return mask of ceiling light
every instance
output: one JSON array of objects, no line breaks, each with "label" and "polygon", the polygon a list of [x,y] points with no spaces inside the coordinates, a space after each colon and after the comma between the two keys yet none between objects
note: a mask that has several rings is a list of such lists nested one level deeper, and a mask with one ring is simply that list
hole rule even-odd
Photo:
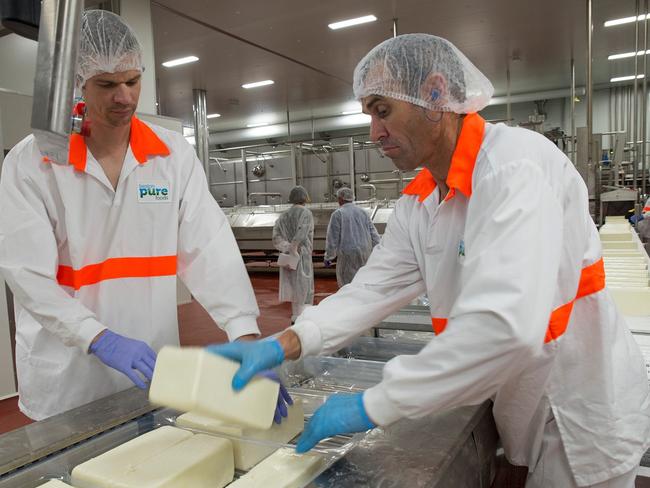
[{"label": "ceiling light", "polygon": [[259,123],[247,124],[247,128],[252,128],[264,126],[269,125],[269,123],[265,122],[261,122],[263,123]]},{"label": "ceiling light", "polygon": [[650,14],[640,15],[637,17],[634,16],[606,21],[604,24],[605,27],[609,27],[619,25],[630,23],[634,22],[636,18],[636,20],[641,21],[646,18],[650,19]]},{"label": "ceiling light", "polygon": [[215,113],[207,115],[207,119],[209,119],[221,117],[221,114],[217,113]]},{"label": "ceiling light", "polygon": [[375,21],[378,19],[373,15],[368,15],[366,16],[360,17],[341,21],[329,24],[328,27],[333,30],[335,30],[352,26]]},{"label": "ceiling light", "polygon": [[244,84],[243,83],[242,88],[247,89],[249,89],[274,84],[274,80],[264,80],[262,81],[255,82]]},{"label": "ceiling light", "polygon": [[358,114],[362,112],[361,108],[356,110],[352,110],[346,111],[341,112],[342,115],[347,115]]},{"label": "ceiling light", "polygon": [[199,60],[199,58],[195,56],[189,56],[185,57],[168,61],[162,63],[163,66],[168,67],[173,67],[184,64],[195,62]]},{"label": "ceiling light", "polygon": [[[611,77],[610,82],[616,82],[634,80],[634,75],[629,75],[631,76],[625,76],[612,78]],[[644,74],[640,74],[635,77],[638,79],[644,78]]]},{"label": "ceiling light", "polygon": [[[626,52],[628,53],[624,53],[616,54],[608,56],[608,60],[622,59],[627,58],[634,57],[635,53],[633,52]],[[638,51],[636,56],[642,56],[644,53],[644,51]],[[646,50],[644,54],[650,54],[650,50]]]}]

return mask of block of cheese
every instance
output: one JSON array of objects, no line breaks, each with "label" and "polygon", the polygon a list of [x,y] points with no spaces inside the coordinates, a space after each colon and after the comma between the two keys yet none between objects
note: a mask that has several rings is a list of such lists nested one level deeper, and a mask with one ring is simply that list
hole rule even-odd
[{"label": "block of cheese", "polygon": [[72,472],[71,481],[75,488],[169,488],[189,486],[199,488],[220,488],[226,486],[234,478],[234,456],[231,442],[227,439],[201,434],[193,434],[188,431],[169,426],[163,426],[132,440],[75,467]]},{"label": "block of cheese", "polygon": [[266,378],[256,377],[241,391],[235,392],[231,385],[233,376],[240,366],[237,362],[210,353],[201,348],[184,348],[165,346],[159,352],[149,393],[149,398],[152,403],[169,407],[186,412],[190,411],[207,416],[220,419],[226,423],[267,430],[272,424],[279,390],[279,384]]},{"label": "block of cheese", "polygon": [[53,479],[43,484],[38,486],[38,488],[72,488],[71,485],[57,479]]},{"label": "block of cheese", "polygon": [[292,448],[281,448],[274,453],[237,480],[230,484],[228,488],[301,488],[318,474],[325,467],[326,459],[316,453],[296,454]]},{"label": "block of cheese", "polygon": [[634,316],[643,316],[650,315],[650,287],[638,288],[623,288],[611,287],[610,290],[617,306],[623,315]]},{"label": "block of cheese", "polygon": [[[179,416],[176,421],[176,425],[218,434],[224,434],[245,439],[252,439],[276,443],[288,443],[304,429],[304,410],[300,399],[295,399],[294,404],[288,407],[288,414],[279,425],[274,423],[270,429],[253,429],[228,425],[219,420],[207,417],[190,412]],[[236,439],[231,439],[233,446],[235,465],[237,469],[247,471],[275,450],[276,446]]]},{"label": "block of cheese", "polygon": [[636,250],[637,246],[636,242],[632,241],[633,240],[625,241],[604,240],[601,242],[603,249],[625,249]]}]

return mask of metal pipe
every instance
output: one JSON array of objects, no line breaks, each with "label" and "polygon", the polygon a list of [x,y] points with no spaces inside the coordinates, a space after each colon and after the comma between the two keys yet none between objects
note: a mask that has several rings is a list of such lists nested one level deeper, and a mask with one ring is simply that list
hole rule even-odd
[{"label": "metal pipe", "polygon": [[297,160],[296,155],[296,148],[294,144],[292,144],[290,148],[290,163],[291,179],[293,187],[295,187],[297,183],[295,182],[297,181],[296,176],[297,172],[296,167]]},{"label": "metal pipe", "polygon": [[241,152],[242,173],[243,193],[243,199],[244,203],[248,203],[248,177],[246,157],[246,151],[242,147]]},{"label": "metal pipe", "polygon": [[360,188],[369,189],[371,190],[371,195],[370,199],[373,200],[377,199],[376,198],[377,190],[375,186],[375,185],[368,183],[364,184],[359,185]]},{"label": "metal pipe", "polygon": [[206,95],[206,91],[201,89],[193,89],[193,105],[194,131],[197,155],[203,164],[208,181],[210,183],[209,158],[209,137],[207,117]]},{"label": "metal pipe", "polygon": [[393,18],[393,37],[397,37],[398,33],[398,20],[397,18]]},{"label": "metal pipe", "polygon": [[575,61],[572,57],[571,62],[571,95],[570,93],[571,101],[571,160],[575,166],[576,162],[576,138],[575,115],[575,109],[576,89],[575,82],[576,84],[575,67]]},{"label": "metal pipe", "polygon": [[642,128],[643,133],[642,138],[643,143],[641,146],[641,193],[645,199],[646,195],[646,188],[645,184],[647,175],[646,174],[647,161],[646,160],[647,151],[646,147],[647,131],[648,105],[648,85],[647,81],[648,75],[648,57],[646,54],[648,51],[648,16],[646,15],[648,12],[648,0],[645,0],[643,14],[643,69],[643,109]]},{"label": "metal pipe", "polygon": [[349,137],[348,141],[349,145],[349,162],[350,182],[349,184],[353,194],[355,194],[356,179],[355,164],[354,141],[354,137]]},{"label": "metal pipe", "polygon": [[252,197],[255,196],[261,196],[275,198],[281,198],[282,194],[281,193],[273,192],[251,192],[248,196],[248,205],[252,205]]},{"label": "metal pipe", "polygon": [[75,78],[75,67],[77,60],[83,0],[42,0],[38,41],[36,71],[34,82],[31,124],[37,145],[44,156],[57,162],[67,162],[69,139],[72,127],[72,112]]},{"label": "metal pipe", "polygon": [[595,186],[594,191],[595,205],[594,212],[597,223],[599,220],[599,199],[596,174],[598,170],[598,166],[593,160],[593,90],[592,67],[592,36],[593,32],[592,21],[592,0],[587,0],[586,4],[587,8],[587,81],[586,85],[587,93],[587,183],[589,188],[589,170],[594,171],[594,180]]},{"label": "metal pipe", "polygon": [[368,183],[376,185],[377,184],[390,184],[401,183],[405,181],[411,181],[416,177],[409,177],[405,178],[391,178],[376,180],[369,180]]},{"label": "metal pipe", "polygon": [[507,91],[506,98],[507,96],[506,113],[507,125],[510,125],[511,115],[511,80],[510,71],[509,67],[510,59],[508,59],[507,76]]},{"label": "metal pipe", "polygon": [[[633,85],[634,89],[633,93],[634,113],[634,119],[632,141],[639,141],[639,136],[638,121],[639,123],[638,98],[638,57],[639,45],[638,38],[639,32],[638,21],[635,21],[635,37],[634,76]],[[637,142],[634,149],[633,181],[633,189],[637,190],[638,174],[639,147]],[[636,18],[638,19],[640,12],[640,0],[636,0]]]}]

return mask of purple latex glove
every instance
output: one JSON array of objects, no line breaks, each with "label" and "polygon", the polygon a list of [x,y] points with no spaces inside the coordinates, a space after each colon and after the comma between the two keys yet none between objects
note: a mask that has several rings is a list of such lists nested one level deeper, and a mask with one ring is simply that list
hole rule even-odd
[{"label": "purple latex glove", "polygon": [[293,405],[293,401],[287,390],[276,373],[272,370],[267,370],[259,373],[259,375],[275,381],[280,384],[276,407],[274,417],[274,422],[279,425],[282,421],[282,417],[287,417],[288,413],[287,405]]},{"label": "purple latex glove", "polygon": [[147,387],[140,374],[150,382],[152,378],[156,360],[156,354],[145,342],[122,336],[106,329],[90,347],[90,352],[96,355],[103,363],[112,368],[125,374],[138,388],[145,389]]}]

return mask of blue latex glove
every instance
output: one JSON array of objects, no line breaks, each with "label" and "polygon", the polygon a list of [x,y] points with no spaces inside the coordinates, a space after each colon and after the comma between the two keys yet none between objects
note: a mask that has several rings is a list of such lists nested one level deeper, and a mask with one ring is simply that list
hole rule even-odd
[{"label": "blue latex glove", "polygon": [[132,382],[141,389],[146,389],[146,385],[138,373],[142,374],[150,383],[152,378],[156,360],[156,354],[145,342],[125,337],[115,333],[107,329],[90,348],[90,352],[94,354],[106,365],[121,372],[131,379]]},{"label": "blue latex glove", "polygon": [[636,215],[632,215],[629,220],[630,220],[631,224],[633,224],[633,225],[640,221],[644,219],[644,217],[642,213],[640,216],[639,214],[638,220]]},{"label": "blue latex glove", "polygon": [[274,421],[276,424],[280,424],[283,417],[286,418],[288,414],[287,405],[293,405],[293,401],[287,390],[276,373],[272,370],[266,370],[258,375],[272,380],[280,384],[276,407],[274,417]]},{"label": "blue latex glove", "polygon": [[241,366],[235,374],[232,381],[233,390],[239,391],[256,375],[281,364],[284,360],[284,351],[277,339],[265,339],[258,341],[241,341],[224,344],[207,346],[207,350],[213,354],[217,354],[241,363]]},{"label": "blue latex glove", "polygon": [[332,266],[332,261],[330,260],[325,260],[324,263],[324,267],[329,268]]},{"label": "blue latex glove", "polygon": [[325,404],[318,408],[312,417],[298,441],[296,448],[296,453],[304,453],[310,450],[322,440],[326,438],[341,434],[365,431],[376,427],[367,414],[363,402],[363,393],[355,394],[336,394],[329,397]]}]

